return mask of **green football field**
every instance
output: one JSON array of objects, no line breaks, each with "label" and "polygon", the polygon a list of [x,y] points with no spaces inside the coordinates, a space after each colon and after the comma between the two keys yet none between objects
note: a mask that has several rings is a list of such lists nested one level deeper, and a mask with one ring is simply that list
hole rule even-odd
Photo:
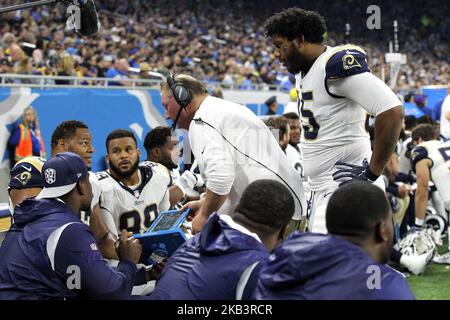
[{"label": "green football field", "polygon": [[[436,264],[430,261],[423,275],[419,276],[410,275],[408,278],[408,282],[417,299],[420,300],[450,300],[450,265]],[[447,252],[447,241],[438,249],[439,253]]]}]

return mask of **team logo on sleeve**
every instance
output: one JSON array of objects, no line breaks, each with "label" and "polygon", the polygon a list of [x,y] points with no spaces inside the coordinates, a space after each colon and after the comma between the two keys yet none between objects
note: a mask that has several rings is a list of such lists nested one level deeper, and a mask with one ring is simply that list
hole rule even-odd
[{"label": "team logo on sleeve", "polygon": [[347,51],[345,55],[342,58],[343,64],[343,68],[346,70],[357,67],[362,67],[353,55],[358,53],[354,52]]},{"label": "team logo on sleeve", "polygon": [[56,180],[56,170],[52,168],[49,168],[45,170],[45,179],[48,184],[53,184]]}]

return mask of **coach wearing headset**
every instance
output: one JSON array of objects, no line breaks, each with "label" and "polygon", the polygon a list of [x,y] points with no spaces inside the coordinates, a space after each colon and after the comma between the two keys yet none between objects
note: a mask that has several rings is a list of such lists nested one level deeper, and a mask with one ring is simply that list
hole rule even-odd
[{"label": "coach wearing headset", "polygon": [[288,159],[279,146],[277,141],[267,127],[250,109],[238,104],[210,96],[205,87],[199,80],[187,75],[180,74],[174,76],[170,75],[161,84],[162,103],[165,109],[166,118],[173,120],[173,128],[177,127],[189,131],[189,139],[193,153],[198,164],[201,173],[206,182],[206,196],[200,200],[186,204],[195,214],[193,221],[193,228],[195,232],[200,231],[210,215],[214,212],[221,214],[233,212],[245,188],[252,182],[259,179],[274,179],[280,181],[290,190],[294,197],[296,208],[289,230],[299,229],[302,216],[306,214],[306,207],[301,179],[291,166]]}]

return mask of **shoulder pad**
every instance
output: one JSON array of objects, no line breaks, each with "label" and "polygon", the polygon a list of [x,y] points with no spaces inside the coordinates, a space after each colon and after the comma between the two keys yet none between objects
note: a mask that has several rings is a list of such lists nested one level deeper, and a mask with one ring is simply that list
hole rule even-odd
[{"label": "shoulder pad", "polygon": [[144,161],[139,164],[139,167],[144,169],[145,170],[150,170],[158,174],[161,174],[168,177],[169,179],[170,185],[171,183],[171,175],[169,170],[163,165],[159,163],[148,161]]},{"label": "shoulder pad", "polygon": [[414,170],[416,165],[419,161],[424,159],[428,159],[428,152],[426,148],[422,146],[418,146],[412,150],[411,155],[412,166]]},{"label": "shoulder pad", "polygon": [[326,64],[326,79],[339,79],[362,73],[366,72],[370,72],[367,61],[367,56],[364,50],[356,46],[344,46],[337,49],[329,58]]},{"label": "shoulder pad", "polygon": [[157,167],[159,164],[155,162],[149,161],[144,161],[140,163],[139,162],[139,167],[142,168],[150,168]]},{"label": "shoulder pad", "polygon": [[95,177],[96,177],[98,181],[100,181],[110,177],[109,173],[106,171],[95,172]]}]

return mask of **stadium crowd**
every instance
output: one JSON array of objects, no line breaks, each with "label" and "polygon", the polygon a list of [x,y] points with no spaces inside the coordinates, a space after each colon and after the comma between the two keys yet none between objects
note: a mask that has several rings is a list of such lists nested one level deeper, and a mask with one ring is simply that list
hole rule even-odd
[{"label": "stadium crowd", "polygon": [[[173,3],[136,0],[127,2],[98,0],[97,5],[102,26],[100,33],[91,39],[82,38],[65,28],[67,16],[63,5],[42,7],[10,13],[2,16],[0,21],[1,45],[0,51],[1,73],[53,75],[86,77],[135,78],[149,78],[148,71],[155,71],[165,74],[171,71],[191,74],[205,82],[220,82],[230,85],[236,85],[242,89],[253,89],[255,84],[280,85],[283,90],[289,90],[293,85],[293,80],[285,69],[281,68],[273,53],[272,44],[264,37],[263,22],[271,13],[292,4],[294,1],[252,1],[240,2],[209,0],[178,1]],[[388,40],[393,40],[392,20],[397,19],[399,24],[399,51],[407,54],[408,64],[402,68],[397,86],[401,90],[415,90],[424,85],[445,84],[449,79],[448,63],[449,25],[445,12],[446,3],[423,5],[418,1],[398,1],[381,4],[381,30],[368,30],[366,25],[368,1],[350,1],[329,3],[325,6],[309,1],[295,1],[295,4],[310,10],[320,10],[329,23],[326,42],[330,45],[346,42],[357,43],[368,52],[370,66],[374,74],[380,77],[384,74],[389,81],[389,66],[384,61],[384,55],[388,50]],[[2,5],[17,4],[17,0],[2,1]],[[345,35],[345,24],[350,24],[350,33]],[[126,85],[122,80],[111,84]],[[56,84],[68,84],[63,79]],[[130,72],[130,67],[137,68]]]}]

